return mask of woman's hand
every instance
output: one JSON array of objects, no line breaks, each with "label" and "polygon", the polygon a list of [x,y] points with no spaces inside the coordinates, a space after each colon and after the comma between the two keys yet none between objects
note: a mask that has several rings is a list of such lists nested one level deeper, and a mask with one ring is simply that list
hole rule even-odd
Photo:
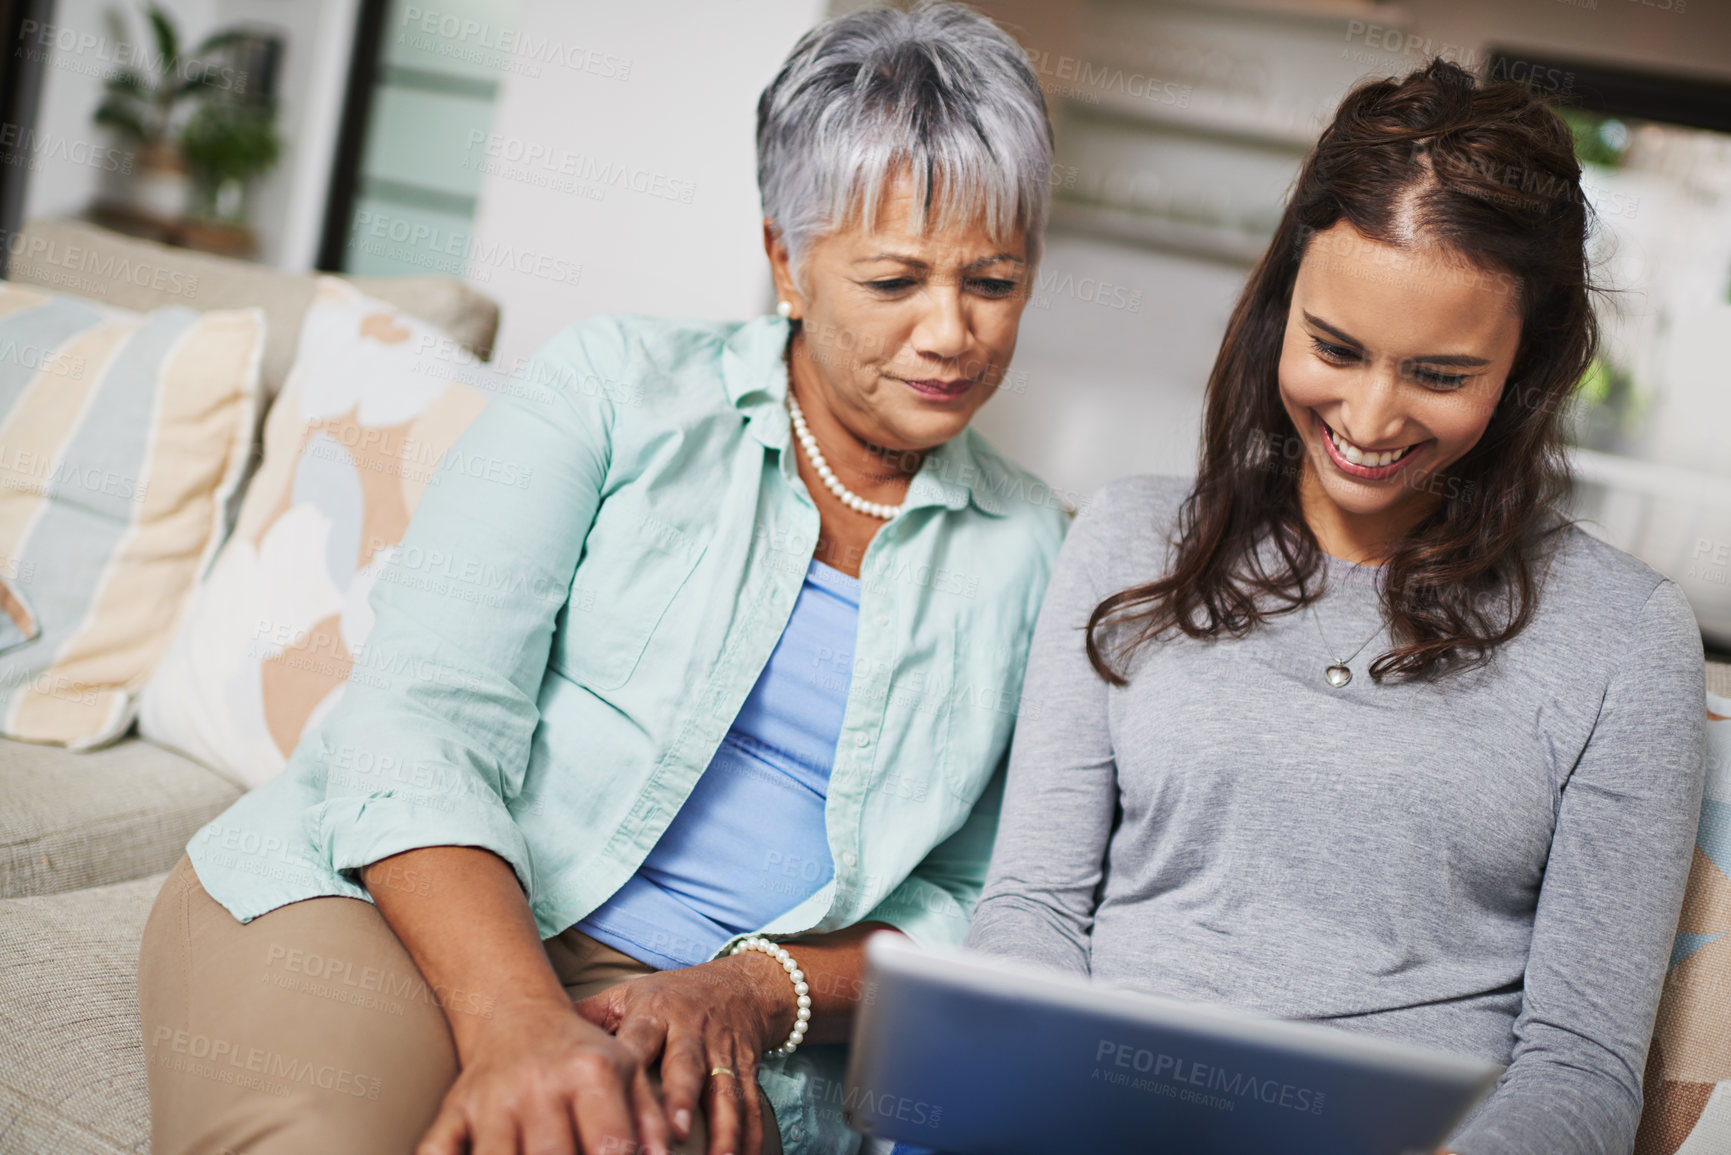
[{"label": "woman's hand", "polygon": [[[762,1148],[764,1121],[757,1093],[756,1070],[760,1054],[787,1039],[796,1015],[793,989],[780,963],[756,950],[676,970],[664,971],[619,983],[576,1004],[577,1013],[591,1024],[613,1034],[646,1067],[659,1059],[665,1115],[679,1141],[687,1137],[700,1096],[707,1090],[708,1155],[758,1155]],[[710,1075],[718,1066],[734,1073]]]},{"label": "woman's hand", "polygon": [[439,1114],[415,1150],[415,1155],[512,1155],[519,1153],[639,1152],[667,1155],[668,1125],[638,1054],[615,1037],[579,1016],[568,1001],[516,1005],[494,1015],[485,1034],[473,1035],[473,1047],[463,1058],[461,1071],[443,1100]]}]

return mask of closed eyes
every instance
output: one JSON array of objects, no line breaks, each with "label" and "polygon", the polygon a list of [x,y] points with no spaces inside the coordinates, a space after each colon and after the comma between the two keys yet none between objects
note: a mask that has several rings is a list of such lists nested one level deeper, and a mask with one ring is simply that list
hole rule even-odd
[{"label": "closed eyes", "polygon": [[[965,283],[972,290],[983,296],[996,299],[1010,296],[1017,289],[1019,281],[1001,278],[970,278]],[[882,296],[893,296],[905,292],[919,284],[916,279],[904,277],[871,280],[863,282],[869,289]]]},{"label": "closed eyes", "polygon": [[[1331,365],[1344,366],[1358,363],[1363,359],[1359,350],[1311,336],[1311,343],[1320,359]],[[1440,389],[1458,388],[1470,374],[1450,374],[1419,366],[1412,366],[1406,370],[1410,377],[1428,386]]]}]

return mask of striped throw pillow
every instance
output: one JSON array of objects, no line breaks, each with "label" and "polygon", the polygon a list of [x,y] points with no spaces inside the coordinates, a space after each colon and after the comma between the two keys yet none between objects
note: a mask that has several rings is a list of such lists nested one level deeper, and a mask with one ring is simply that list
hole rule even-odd
[{"label": "striped throw pillow", "polygon": [[188,609],[196,583],[221,544],[227,504],[244,473],[259,402],[259,367],[266,323],[261,309],[200,312],[177,306],[136,314],[62,294],[0,282],[0,618],[0,733],[12,738],[85,750],[112,742],[128,730],[136,714],[138,696]]}]

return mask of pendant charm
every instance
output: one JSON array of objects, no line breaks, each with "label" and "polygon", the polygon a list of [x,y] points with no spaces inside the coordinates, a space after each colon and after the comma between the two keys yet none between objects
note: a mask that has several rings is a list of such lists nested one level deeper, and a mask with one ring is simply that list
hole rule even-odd
[{"label": "pendant charm", "polygon": [[1350,669],[1346,666],[1336,664],[1326,668],[1326,678],[1331,686],[1338,687],[1346,685],[1352,677]]}]

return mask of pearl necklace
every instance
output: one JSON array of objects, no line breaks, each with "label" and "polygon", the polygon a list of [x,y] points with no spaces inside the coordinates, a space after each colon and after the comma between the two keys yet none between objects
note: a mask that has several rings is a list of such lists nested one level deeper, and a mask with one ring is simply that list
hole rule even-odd
[{"label": "pearl necklace", "polygon": [[906,503],[891,505],[869,501],[860,497],[842,484],[828,465],[807,425],[790,385],[786,398],[793,429],[817,473],[828,489],[847,506],[857,511],[887,520],[901,513]]}]

